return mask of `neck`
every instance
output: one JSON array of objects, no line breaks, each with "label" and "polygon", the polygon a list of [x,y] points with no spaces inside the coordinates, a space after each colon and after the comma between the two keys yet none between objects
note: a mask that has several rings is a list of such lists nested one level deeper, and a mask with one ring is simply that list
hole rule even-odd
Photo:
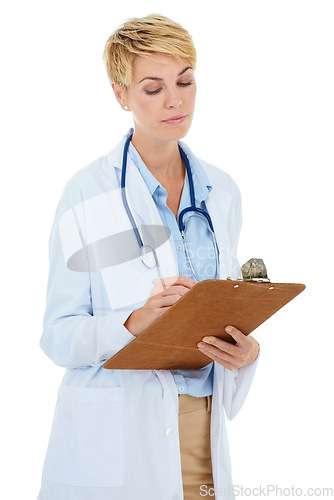
[{"label": "neck", "polygon": [[185,175],[185,168],[179,150],[177,141],[159,141],[154,138],[146,136],[135,130],[132,137],[131,141],[133,145],[138,152],[146,166],[160,183],[164,185],[183,180]]}]

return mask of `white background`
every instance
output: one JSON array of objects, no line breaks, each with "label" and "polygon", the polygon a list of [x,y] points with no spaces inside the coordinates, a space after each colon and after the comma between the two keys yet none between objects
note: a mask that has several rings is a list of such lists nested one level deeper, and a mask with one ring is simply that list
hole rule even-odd
[{"label": "white background", "polygon": [[[333,289],[332,285],[333,239],[333,159],[334,107],[333,88],[334,6],[332,1],[317,0],[243,1],[140,1],[114,2],[110,0],[45,2],[32,0],[9,3],[1,12],[1,174],[2,282],[1,436],[2,473],[0,497],[6,499],[36,499],[57,393],[64,372],[45,356],[38,345],[42,330],[48,268],[48,240],[55,209],[66,182],[76,171],[112,149],[133,124],[131,114],[121,110],[110,87],[102,60],[103,45],[113,30],[127,18],[157,12],[170,17],[184,26],[192,35],[198,54],[196,77],[198,87],[195,117],[189,134],[183,139],[197,156],[230,172],[242,191],[244,221],[239,250],[241,264],[251,257],[263,257],[272,281],[306,283],[307,289],[254,333],[261,344],[261,358],[250,393],[241,412],[228,426],[235,484],[247,488],[272,485],[282,488],[334,488],[333,471]],[[256,491],[247,491],[247,498],[258,498]]]}]

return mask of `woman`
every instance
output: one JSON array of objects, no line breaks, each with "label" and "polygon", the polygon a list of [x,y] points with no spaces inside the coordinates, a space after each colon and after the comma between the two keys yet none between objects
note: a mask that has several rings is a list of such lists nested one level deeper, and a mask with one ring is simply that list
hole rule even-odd
[{"label": "woman", "polygon": [[[106,44],[104,54],[108,74],[117,100],[126,112],[132,112],[134,125],[112,151],[76,173],[66,185],[57,209],[50,237],[50,267],[41,348],[55,363],[67,368],[60,389],[44,468],[39,500],[147,500],[196,499],[204,496],[233,498],[230,461],[223,411],[232,420],[242,405],[252,380],[258,358],[259,347],[256,341],[232,326],[227,330],[236,341],[235,346],[214,337],[200,341],[197,347],[208,356],[209,364],[200,370],[106,370],[102,365],[135,338],[172,305],[200,279],[236,277],[238,265],[235,255],[241,222],[239,190],[231,178],[218,168],[198,159],[180,139],[186,135],[193,119],[196,91],[195,75],[196,53],[189,33],[178,24],[163,16],[153,14],[146,17],[128,20],[111,35]],[[180,212],[190,204],[190,174],[193,181],[196,206],[208,212],[213,224],[216,242],[204,216],[186,218],[187,232],[186,247],[178,226]],[[149,240],[156,228],[164,230],[166,237],[156,245],[156,266],[147,268],[141,261],[133,221],[145,244],[153,245],[158,233]],[[127,143],[125,188],[121,189],[123,150]],[[125,209],[128,201],[131,213]]]}]

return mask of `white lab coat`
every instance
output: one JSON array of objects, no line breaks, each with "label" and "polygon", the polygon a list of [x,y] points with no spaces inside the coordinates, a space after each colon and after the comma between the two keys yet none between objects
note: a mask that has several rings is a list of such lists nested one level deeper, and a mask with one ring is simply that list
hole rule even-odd
[{"label": "white lab coat", "polygon": [[[111,266],[103,267],[92,251],[87,253],[89,271],[74,271],[69,264],[74,255],[95,242],[132,228],[122,203],[120,185],[123,146],[131,128],[112,151],[76,173],[66,184],[57,208],[50,236],[50,267],[43,335],[40,344],[45,353],[57,364],[67,368],[58,395],[50,438],[44,465],[39,500],[182,500],[183,496],[178,427],[178,391],[170,370],[105,370],[101,365],[135,338],[123,325],[130,312],[146,303],[153,279],[158,277],[156,269],[147,270],[138,258]],[[240,409],[247,395],[257,365],[258,359],[250,365],[231,371],[214,362],[211,432],[212,464],[216,498],[225,491],[225,499],[233,499],[230,459],[224,413],[232,420]],[[212,219],[220,252],[220,278],[235,277],[238,267],[236,251],[241,223],[240,192],[231,177],[215,166],[200,160],[213,186],[205,203]],[[126,191],[129,204],[139,228],[144,224],[162,224],[157,208],[140,173],[128,154]],[[179,270],[171,236],[157,251],[163,277],[177,276]],[[180,142],[192,165],[193,153],[184,143]]]}]

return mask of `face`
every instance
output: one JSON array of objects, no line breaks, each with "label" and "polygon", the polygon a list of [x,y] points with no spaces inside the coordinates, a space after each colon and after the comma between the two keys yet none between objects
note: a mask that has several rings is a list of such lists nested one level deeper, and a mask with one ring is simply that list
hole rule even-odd
[{"label": "face", "polygon": [[[156,140],[171,141],[180,139],[186,135],[192,122],[194,112],[196,92],[196,84],[194,76],[194,71],[187,60],[179,60],[172,56],[161,54],[155,54],[152,60],[137,56],[135,59],[131,84],[122,98],[117,92],[117,86],[112,85],[117,99],[123,108],[126,104],[133,114],[136,135],[146,136]],[[171,118],[180,117],[183,119],[170,121]]]}]

